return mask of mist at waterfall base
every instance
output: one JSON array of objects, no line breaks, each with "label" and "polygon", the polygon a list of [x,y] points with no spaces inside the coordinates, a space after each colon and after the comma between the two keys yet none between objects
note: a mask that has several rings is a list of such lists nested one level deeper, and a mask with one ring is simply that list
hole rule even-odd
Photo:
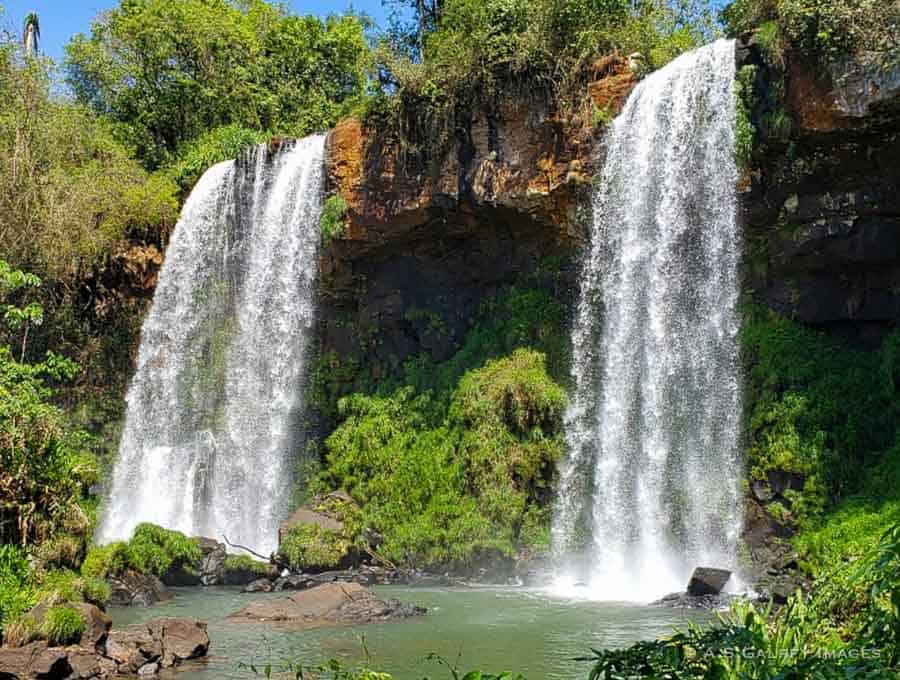
[{"label": "mist at waterfall base", "polygon": [[739,437],[741,406],[738,355],[738,270],[741,241],[737,223],[735,143],[734,43],[723,40],[683,55],[639,83],[606,134],[604,168],[593,198],[593,222],[572,339],[574,392],[566,421],[567,453],[559,469],[560,480],[552,532],[556,569],[555,591],[605,600],[650,601],[671,592],[683,591],[695,565],[735,568],[741,522]]},{"label": "mist at waterfall base", "polygon": [[277,548],[277,526],[287,508],[298,438],[305,359],[312,331],[323,182],[324,136],[312,136],[271,152],[264,144],[248,150],[239,159],[212,166],[197,184],[186,203],[170,242],[151,308],[142,329],[137,369],[127,396],[126,420],[111,486],[98,529],[99,542],[127,539],[139,522],[150,522],[186,533],[233,541],[265,554]]}]

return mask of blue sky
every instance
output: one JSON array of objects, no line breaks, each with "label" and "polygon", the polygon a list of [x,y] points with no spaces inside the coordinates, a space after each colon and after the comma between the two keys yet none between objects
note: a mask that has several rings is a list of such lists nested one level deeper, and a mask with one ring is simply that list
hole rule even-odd
[{"label": "blue sky", "polygon": [[[98,12],[116,6],[119,0],[0,0],[0,5],[6,9],[5,21],[18,28],[28,11],[36,11],[40,19],[42,39],[42,51],[58,61],[63,56],[63,47],[72,35],[79,32],[88,32],[91,22]],[[381,0],[289,0],[288,4],[293,12],[300,14],[315,14],[324,15],[343,12],[350,8],[367,13],[379,24],[384,24],[389,13],[389,9],[383,8]]]}]

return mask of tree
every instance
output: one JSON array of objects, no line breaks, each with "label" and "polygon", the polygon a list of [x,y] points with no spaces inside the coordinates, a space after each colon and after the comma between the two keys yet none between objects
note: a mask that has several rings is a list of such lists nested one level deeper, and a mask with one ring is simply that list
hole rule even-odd
[{"label": "tree", "polygon": [[39,51],[40,31],[40,26],[38,16],[35,12],[30,12],[25,18],[23,26],[23,44],[25,48],[26,55],[30,57],[35,55]]},{"label": "tree", "polygon": [[369,55],[364,22],[356,16],[321,18],[291,16],[281,7],[262,0],[129,0],[94,21],[90,36],[76,35],[66,48],[67,79],[80,102],[119,122],[121,132],[149,167],[154,168],[170,160],[183,143],[215,128],[228,125],[300,136],[332,125],[357,103],[366,90]]}]

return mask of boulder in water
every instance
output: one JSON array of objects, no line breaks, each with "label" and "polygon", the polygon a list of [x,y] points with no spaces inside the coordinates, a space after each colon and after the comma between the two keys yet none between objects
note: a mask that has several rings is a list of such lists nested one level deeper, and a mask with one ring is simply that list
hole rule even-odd
[{"label": "boulder in water", "polygon": [[411,617],[424,614],[427,610],[416,605],[402,603],[397,600],[382,600],[360,584],[334,582],[322,584],[277,600],[270,599],[256,602],[233,614],[229,618],[263,622],[271,621],[288,623],[304,628],[314,628],[346,624],[363,624]]},{"label": "boulder in water", "polygon": [[126,606],[150,606],[158,602],[168,600],[172,597],[162,582],[155,576],[147,574],[141,574],[134,571],[128,571],[124,574],[110,579],[112,589],[110,602],[115,605]]},{"label": "boulder in water", "polygon": [[722,569],[703,567],[696,567],[687,586],[687,594],[694,597],[699,597],[711,595],[717,595],[721,593],[731,575],[731,571]]}]

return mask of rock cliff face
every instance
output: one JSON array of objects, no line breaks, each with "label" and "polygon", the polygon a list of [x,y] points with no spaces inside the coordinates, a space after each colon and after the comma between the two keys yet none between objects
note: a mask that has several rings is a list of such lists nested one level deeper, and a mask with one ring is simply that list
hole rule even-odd
[{"label": "rock cliff face", "polygon": [[[863,341],[874,341],[900,319],[900,152],[900,67],[880,68],[870,55],[847,61],[817,76],[800,55],[787,55],[784,106],[794,125],[790,143],[772,145],[751,171],[743,202],[747,248],[748,288],[757,300],[796,320],[834,330]],[[750,51],[744,58],[761,63]]]},{"label": "rock cliff face", "polygon": [[[452,355],[479,303],[502,287],[536,271],[544,259],[553,257],[568,297],[575,282],[573,261],[584,233],[578,207],[587,203],[601,126],[593,124],[590,113],[564,118],[541,97],[536,95],[469,112],[444,149],[425,160],[420,155],[405,152],[398,139],[381,130],[364,128],[356,119],[342,123],[331,133],[328,144],[329,191],[341,194],[348,206],[345,233],[322,254],[321,267],[323,347],[343,355],[363,352],[375,379],[409,356],[424,351],[439,361]],[[613,113],[621,106],[636,81],[626,60],[613,56],[595,63],[590,92],[595,108]],[[432,332],[438,322],[443,332]]]}]

